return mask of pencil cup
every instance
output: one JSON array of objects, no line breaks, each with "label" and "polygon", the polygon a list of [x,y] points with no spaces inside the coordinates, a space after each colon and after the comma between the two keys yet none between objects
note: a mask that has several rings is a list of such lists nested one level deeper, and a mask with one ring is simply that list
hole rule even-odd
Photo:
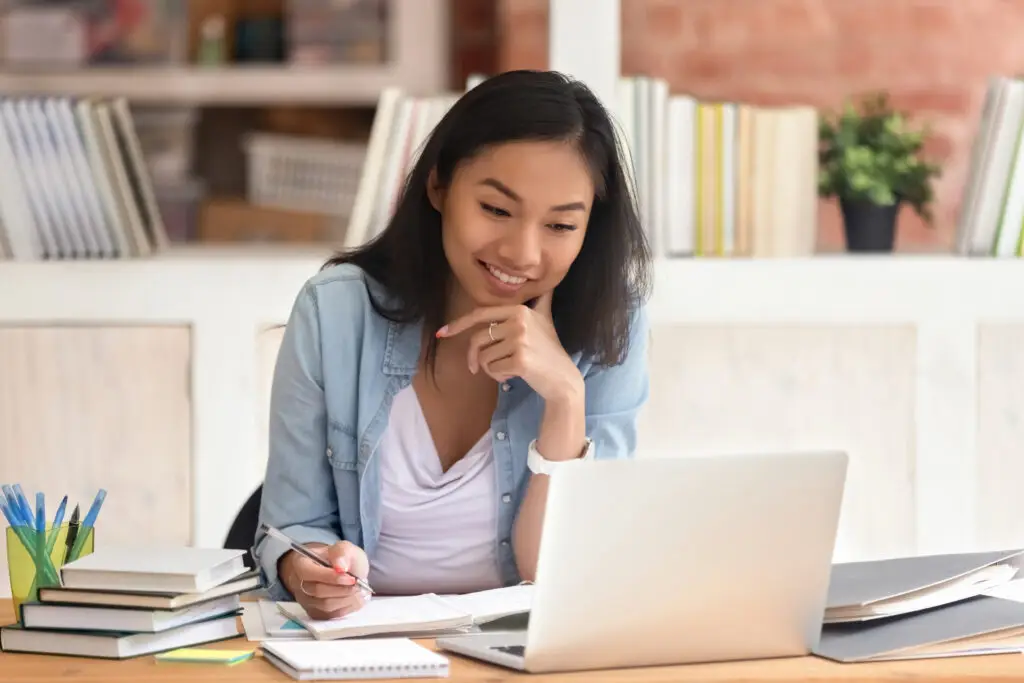
[{"label": "pencil cup", "polygon": [[[20,604],[37,600],[39,587],[60,586],[59,570],[66,562],[66,541],[70,525],[65,524],[57,528],[47,527],[44,535],[25,527],[6,527],[7,564],[13,605],[17,621],[21,621]],[[94,528],[80,528],[79,533],[84,534],[79,557],[91,554],[94,548]]]}]

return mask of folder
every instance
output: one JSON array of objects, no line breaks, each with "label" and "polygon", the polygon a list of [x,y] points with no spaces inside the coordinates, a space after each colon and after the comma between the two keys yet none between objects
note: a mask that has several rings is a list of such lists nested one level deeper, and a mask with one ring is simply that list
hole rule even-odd
[{"label": "folder", "polygon": [[817,656],[845,663],[1024,652],[1024,603],[988,596],[979,596],[967,600],[901,616],[825,625],[818,645],[813,651]]},{"label": "folder", "polygon": [[973,598],[1023,575],[1024,549],[1000,551],[933,555],[836,564],[832,569],[824,619],[825,625],[880,619],[915,613]]}]

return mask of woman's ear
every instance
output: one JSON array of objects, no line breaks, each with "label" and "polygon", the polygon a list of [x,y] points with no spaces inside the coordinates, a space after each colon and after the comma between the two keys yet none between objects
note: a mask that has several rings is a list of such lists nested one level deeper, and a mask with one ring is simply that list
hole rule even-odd
[{"label": "woman's ear", "polygon": [[428,198],[432,206],[438,213],[442,213],[445,197],[445,189],[439,183],[436,169],[432,169],[428,177],[427,186],[427,192]]}]

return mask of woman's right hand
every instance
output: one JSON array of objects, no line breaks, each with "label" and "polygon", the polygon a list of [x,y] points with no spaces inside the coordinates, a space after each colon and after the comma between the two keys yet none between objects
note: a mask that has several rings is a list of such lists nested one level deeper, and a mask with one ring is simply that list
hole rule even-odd
[{"label": "woman's right hand", "polygon": [[294,551],[287,552],[279,561],[279,573],[287,588],[312,619],[328,619],[340,617],[356,611],[362,607],[368,597],[357,584],[353,576],[366,580],[369,570],[369,564],[365,551],[348,541],[342,541],[329,546],[310,544],[308,548],[330,562],[334,568],[324,567]]}]

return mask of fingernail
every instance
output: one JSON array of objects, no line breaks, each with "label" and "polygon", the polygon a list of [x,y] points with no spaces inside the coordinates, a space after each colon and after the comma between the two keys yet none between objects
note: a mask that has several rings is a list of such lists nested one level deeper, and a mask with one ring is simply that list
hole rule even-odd
[{"label": "fingernail", "polygon": [[448,326],[446,325],[438,329],[435,336],[438,338],[442,337],[446,335],[448,331]]}]

